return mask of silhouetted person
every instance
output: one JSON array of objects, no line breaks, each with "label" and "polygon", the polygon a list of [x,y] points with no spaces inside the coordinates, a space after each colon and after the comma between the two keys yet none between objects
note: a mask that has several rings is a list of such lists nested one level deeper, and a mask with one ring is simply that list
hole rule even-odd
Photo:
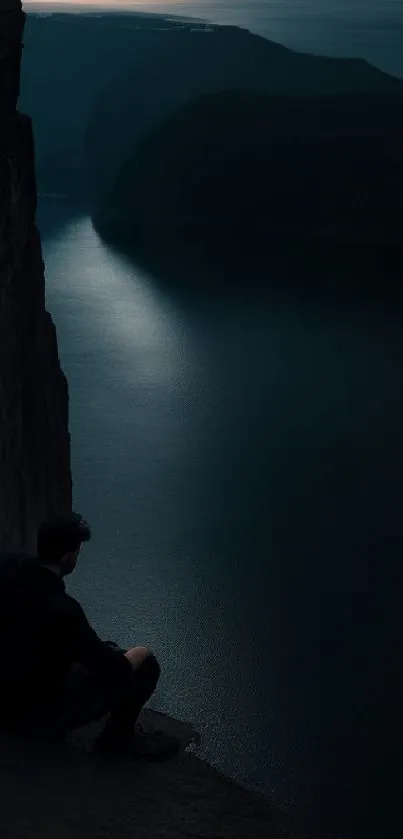
[{"label": "silhouetted person", "polygon": [[72,730],[109,714],[106,724],[95,746],[97,753],[108,755],[124,754],[136,757],[163,757],[177,753],[179,746],[178,740],[160,734],[148,735],[135,726],[139,713],[154,692],[160,675],[160,667],[153,653],[147,647],[135,647],[125,652],[110,642],[103,642],[90,625],[79,603],[66,593],[64,577],[74,572],[82,544],[91,539],[91,531],[86,521],[77,513],[42,523],[38,531],[36,556],[0,554],[0,657],[1,661],[0,722],[10,730],[26,735],[61,740]]}]

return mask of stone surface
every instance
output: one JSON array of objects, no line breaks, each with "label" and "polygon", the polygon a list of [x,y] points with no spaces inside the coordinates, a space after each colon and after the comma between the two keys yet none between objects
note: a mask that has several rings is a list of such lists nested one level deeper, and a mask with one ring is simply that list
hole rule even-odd
[{"label": "stone surface", "polygon": [[[50,839],[56,836],[62,839],[155,839],[162,836],[171,839],[277,839],[326,839],[326,834],[317,827],[301,822],[299,818],[287,816],[271,808],[268,802],[240,787],[193,754],[184,752],[174,760],[158,763],[135,762],[131,764],[97,762],[85,753],[89,731],[85,729],[76,743],[56,752],[0,740],[0,783],[2,791],[1,828],[6,839]],[[180,722],[149,711],[142,716],[145,722],[165,730],[178,732],[185,743],[192,728]]]},{"label": "stone surface", "polygon": [[154,127],[135,147],[109,195],[92,214],[95,227],[104,240],[126,252],[164,287],[190,294],[242,293],[245,288],[287,296],[352,304],[358,303],[366,296],[402,307],[403,295],[401,277],[403,205],[403,98],[402,94],[279,97],[256,91],[219,93],[197,99]]},{"label": "stone surface", "polygon": [[45,305],[45,281],[40,239],[35,223],[37,197],[34,167],[34,144],[30,118],[15,112],[19,90],[19,70],[24,19],[20,3],[15,0],[0,0],[0,549],[34,551],[36,529],[42,518],[57,512],[68,512],[71,508],[70,441],[68,430],[68,385],[60,367],[55,327]]},{"label": "stone surface", "polygon": [[[236,27],[219,26],[202,35],[191,26],[164,33],[164,37],[152,41],[140,25],[138,31],[132,33],[133,45],[131,62],[119,76],[115,74],[99,93],[89,114],[85,148],[91,200],[95,208],[107,199],[122,168],[149,135],[164,129],[164,122],[200,98],[226,92],[238,93],[259,92],[269,97],[292,97],[299,100],[302,109],[305,97],[371,97],[403,94],[403,81],[389,76],[364,61],[317,56],[297,52]],[[177,137],[177,148],[179,155],[184,144],[184,155],[189,154],[185,138]],[[231,158],[232,142],[225,137],[225,151]],[[241,105],[238,105],[238,127],[243,134]],[[196,178],[199,161],[195,161],[192,177]],[[166,162],[165,158],[157,166],[160,171]],[[348,119],[345,107],[340,118]],[[292,132],[295,128],[290,118],[289,128]],[[373,102],[368,99],[368,107],[373,108]]]},{"label": "stone surface", "polygon": [[403,211],[402,193],[403,189],[403,95],[279,97],[255,91],[222,93],[201,97],[159,124],[138,143],[104,204],[103,213],[121,227],[187,225],[210,227],[225,224],[237,226],[243,234],[250,226],[261,225],[265,241],[282,233],[288,242],[296,237],[333,239],[337,241],[380,242],[400,242]]}]

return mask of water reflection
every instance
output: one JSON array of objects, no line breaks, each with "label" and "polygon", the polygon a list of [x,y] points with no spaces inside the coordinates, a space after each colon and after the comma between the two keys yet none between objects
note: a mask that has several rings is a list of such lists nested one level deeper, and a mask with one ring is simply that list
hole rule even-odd
[{"label": "water reflection", "polygon": [[[41,208],[48,282],[48,303],[57,325],[61,358],[70,386],[75,502],[94,524],[94,536],[72,584],[102,632],[123,642],[151,642],[161,659],[165,675],[157,700],[159,708],[192,720],[203,735],[203,754],[229,773],[278,800],[309,805],[328,822],[354,825],[355,836],[374,837],[386,818],[376,806],[377,792],[384,783],[390,815],[395,768],[385,781],[384,770],[399,752],[397,690],[401,677],[399,641],[401,574],[401,500],[403,493],[403,391],[399,385],[403,366],[403,343],[399,318],[376,306],[354,311],[280,305],[272,299],[194,299],[170,291],[101,243],[87,218],[60,210],[60,228],[54,225],[55,205]],[[47,236],[46,213],[53,219],[51,235]]]}]

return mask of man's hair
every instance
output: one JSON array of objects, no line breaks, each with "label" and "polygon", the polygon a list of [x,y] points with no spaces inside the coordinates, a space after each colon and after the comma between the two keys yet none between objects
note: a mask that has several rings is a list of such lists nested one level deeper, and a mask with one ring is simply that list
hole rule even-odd
[{"label": "man's hair", "polygon": [[42,522],[38,530],[37,537],[37,550],[38,558],[45,564],[58,564],[65,554],[71,552],[78,550],[82,543],[90,540],[91,536],[91,531],[87,522],[77,513],[73,513],[69,516],[59,516],[47,521]]}]

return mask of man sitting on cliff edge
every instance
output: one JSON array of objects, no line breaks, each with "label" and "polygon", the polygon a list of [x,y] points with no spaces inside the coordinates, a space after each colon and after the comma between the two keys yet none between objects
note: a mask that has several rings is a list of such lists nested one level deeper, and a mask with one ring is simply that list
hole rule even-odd
[{"label": "man sitting on cliff edge", "polygon": [[125,652],[109,642],[103,642],[90,625],[80,604],[66,593],[64,578],[75,570],[82,544],[91,538],[90,528],[81,515],[70,515],[41,523],[37,538],[37,556],[0,554],[0,649],[2,676],[0,699],[0,723],[10,731],[47,739],[63,739],[72,730],[109,714],[106,724],[95,745],[96,754],[108,756],[126,756],[149,759],[171,756],[179,751],[179,743],[175,738],[156,733],[147,735],[135,724],[140,712],[155,690],[160,674],[160,667],[153,653],[146,647],[135,647]]}]

